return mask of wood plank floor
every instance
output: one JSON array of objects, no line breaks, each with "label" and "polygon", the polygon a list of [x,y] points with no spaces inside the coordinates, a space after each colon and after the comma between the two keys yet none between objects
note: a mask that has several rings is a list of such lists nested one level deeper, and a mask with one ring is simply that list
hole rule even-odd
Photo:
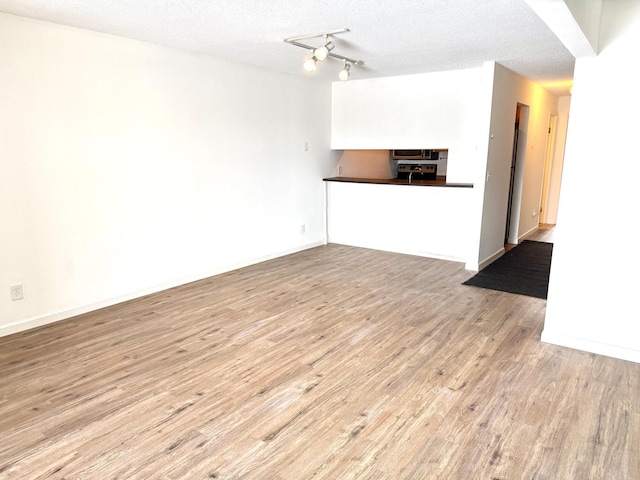
[{"label": "wood plank floor", "polygon": [[11,479],[396,479],[640,479],[640,365],[540,343],[546,300],[460,285],[473,274],[456,263],[329,244],[22,333],[0,339],[0,478]]}]

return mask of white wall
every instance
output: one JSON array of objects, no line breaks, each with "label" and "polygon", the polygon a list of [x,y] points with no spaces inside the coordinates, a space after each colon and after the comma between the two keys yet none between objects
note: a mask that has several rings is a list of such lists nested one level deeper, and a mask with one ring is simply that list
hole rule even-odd
[{"label": "white wall", "polygon": [[[0,313],[0,334],[6,334],[292,251],[323,243],[325,232],[323,179],[334,169],[338,156],[329,152],[330,108],[330,85],[219,61],[211,58],[108,35],[0,14],[0,79],[0,169]],[[7,286],[23,283],[25,300],[10,302]]]},{"label": "white wall", "polygon": [[453,183],[474,183],[477,150],[478,126],[484,112],[481,110],[482,100],[483,68],[471,69],[333,83],[332,105],[331,146],[335,149],[393,149],[416,148],[448,149],[447,181]]},{"label": "white wall", "polygon": [[[640,2],[619,0],[604,2],[600,34],[601,50],[598,57],[578,59],[576,63],[558,218],[556,229],[543,341],[640,362],[640,325],[637,301],[637,274],[640,270],[640,261],[635,244],[636,208],[640,204],[637,113],[640,109],[640,96],[636,94],[640,80],[640,71],[637,66],[637,49],[640,44]],[[604,182],[595,172],[606,171],[612,161],[617,166]]]},{"label": "white wall", "polygon": [[479,181],[478,189],[484,188],[482,207],[482,221],[478,260],[480,265],[495,257],[503,251],[509,188],[511,157],[513,149],[514,126],[517,103],[529,106],[528,130],[527,134],[522,195],[519,202],[520,214],[518,237],[522,237],[537,227],[546,154],[546,150],[550,113],[557,113],[558,105],[558,98],[540,86],[520,76],[500,65],[487,62],[485,69],[495,69],[493,88],[486,169],[484,176],[484,187]]}]

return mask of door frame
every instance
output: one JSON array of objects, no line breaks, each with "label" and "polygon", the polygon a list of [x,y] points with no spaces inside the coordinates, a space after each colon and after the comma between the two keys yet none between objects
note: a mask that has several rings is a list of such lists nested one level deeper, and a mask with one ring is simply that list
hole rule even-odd
[{"label": "door frame", "polygon": [[539,223],[548,223],[547,221],[549,205],[549,200],[551,184],[551,176],[553,165],[553,159],[556,146],[556,133],[558,114],[551,112],[549,118],[549,124],[547,141],[545,162],[542,185],[541,191]]},{"label": "door frame", "polygon": [[[514,120],[514,144],[512,154],[512,160],[510,166],[513,179],[510,183],[509,189],[505,230],[505,243],[514,244],[519,244],[519,229],[524,179],[527,138],[529,125],[530,106],[517,102]],[[515,127],[518,130],[516,135]]]}]

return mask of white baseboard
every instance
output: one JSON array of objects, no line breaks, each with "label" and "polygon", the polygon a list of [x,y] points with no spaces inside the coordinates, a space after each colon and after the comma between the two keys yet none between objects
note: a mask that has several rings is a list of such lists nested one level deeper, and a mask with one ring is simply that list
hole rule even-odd
[{"label": "white baseboard", "polygon": [[[493,254],[486,258],[478,264],[473,265],[468,263],[465,268],[469,270],[479,271],[483,269],[490,264],[505,254],[505,249],[501,248]],[[474,266],[477,268],[469,268]]]},{"label": "white baseboard", "polygon": [[522,242],[528,236],[535,232],[539,229],[539,226],[537,224],[536,226],[529,230],[519,237],[517,242],[518,244]]},{"label": "white baseboard", "polygon": [[640,363],[640,351],[623,347],[601,343],[593,341],[555,333],[543,330],[541,337],[542,342],[570,348],[606,356],[623,360]]},{"label": "white baseboard", "polygon": [[208,272],[167,283],[120,296],[85,305],[80,306],[12,323],[0,327],[0,337],[28,330],[104,308],[148,295],[231,271],[312,248],[325,245],[326,241],[318,241],[298,247],[252,259],[248,261],[222,267]]},{"label": "white baseboard", "polygon": [[417,256],[427,258],[442,260],[459,263],[464,263],[464,259],[456,256],[447,255],[417,250],[396,248],[386,245],[373,245],[369,243],[363,244],[365,243],[339,241],[329,238],[327,243],[332,244],[348,246],[359,248],[369,249],[399,254]]}]

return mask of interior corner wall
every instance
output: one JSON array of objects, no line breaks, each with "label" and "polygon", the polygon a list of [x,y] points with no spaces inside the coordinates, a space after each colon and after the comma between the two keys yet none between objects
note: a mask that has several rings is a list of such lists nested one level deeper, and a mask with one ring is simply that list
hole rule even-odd
[{"label": "interior corner wall", "polygon": [[482,207],[482,221],[479,246],[479,264],[483,265],[503,252],[509,189],[510,169],[513,146],[515,114],[518,103],[530,106],[522,193],[518,237],[520,238],[537,227],[546,154],[547,139],[550,113],[557,112],[558,98],[540,86],[496,63],[494,78],[489,131],[489,140]]},{"label": "interior corner wall", "polygon": [[[640,259],[633,244],[624,241],[632,239],[637,207],[640,203],[638,148],[638,123],[635,117],[640,109],[640,97],[635,94],[640,77],[635,60],[640,39],[640,3],[627,1],[604,1],[600,30],[601,50],[597,57],[577,59],[576,63],[558,215],[544,329],[542,336],[543,341],[633,361],[640,362],[640,323],[638,319],[636,274],[640,269]],[[605,171],[610,162],[604,163],[603,158],[612,160],[616,167],[610,171],[610,181],[600,182],[594,172]],[[604,157],[596,152],[604,152]]]},{"label": "interior corner wall", "polygon": [[[83,312],[325,242],[324,177],[331,173],[338,159],[330,152],[331,86],[300,76],[285,75],[146,43],[0,13],[0,76],[2,83],[0,94],[0,290],[0,336],[74,315]],[[10,301],[8,286],[23,284],[24,300]]]}]

